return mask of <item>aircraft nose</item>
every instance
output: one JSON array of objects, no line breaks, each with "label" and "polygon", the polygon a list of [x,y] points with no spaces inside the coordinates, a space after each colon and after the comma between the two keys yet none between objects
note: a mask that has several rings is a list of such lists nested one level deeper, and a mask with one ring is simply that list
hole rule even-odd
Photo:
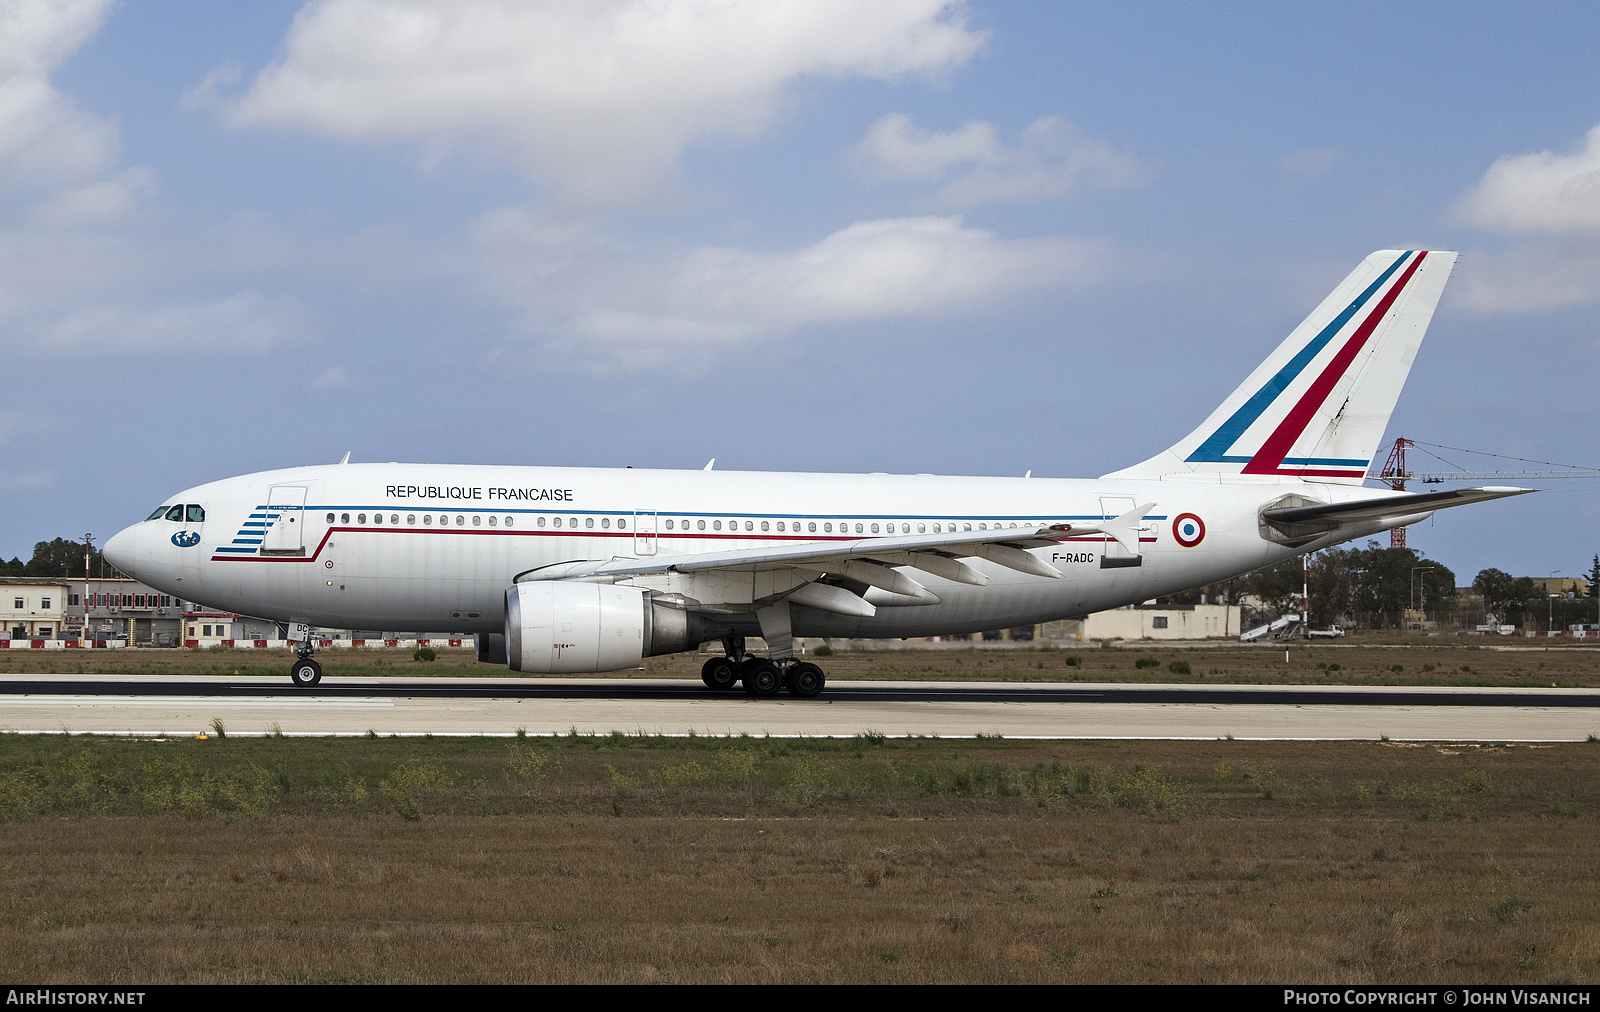
[{"label": "aircraft nose", "polygon": [[131,576],[137,577],[137,533],[135,527],[128,527],[107,540],[102,547],[102,556],[118,570]]}]

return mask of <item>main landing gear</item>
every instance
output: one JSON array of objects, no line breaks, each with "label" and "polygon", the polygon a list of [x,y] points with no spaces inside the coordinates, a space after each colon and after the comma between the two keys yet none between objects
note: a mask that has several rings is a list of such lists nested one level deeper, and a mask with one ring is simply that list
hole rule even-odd
[{"label": "main landing gear", "polygon": [[822,692],[826,681],[824,671],[817,665],[788,658],[777,661],[762,657],[744,655],[742,636],[726,643],[730,656],[710,658],[702,667],[702,681],[713,691],[730,691],[742,683],[747,693],[760,697],[773,697],[785,690],[797,698],[815,698]]},{"label": "main landing gear", "polygon": [[312,647],[309,639],[296,645],[297,660],[291,665],[290,676],[294,685],[301,688],[309,688],[318,684],[322,676],[321,664],[311,658]]}]

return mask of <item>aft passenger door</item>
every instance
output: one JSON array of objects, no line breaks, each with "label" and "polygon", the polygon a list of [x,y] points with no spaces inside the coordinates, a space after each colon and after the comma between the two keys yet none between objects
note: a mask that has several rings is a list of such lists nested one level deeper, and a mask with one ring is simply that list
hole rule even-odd
[{"label": "aft passenger door", "polygon": [[[1142,565],[1142,555],[1137,551],[1130,552],[1114,539],[1107,537],[1103,539],[1100,569],[1138,567]],[[1108,496],[1099,498],[1103,520],[1111,520],[1136,508],[1136,502],[1132,497]]]},{"label": "aft passenger door", "polygon": [[269,491],[264,521],[266,525],[261,550],[262,555],[304,555],[305,502],[308,489],[304,486],[273,486]]}]

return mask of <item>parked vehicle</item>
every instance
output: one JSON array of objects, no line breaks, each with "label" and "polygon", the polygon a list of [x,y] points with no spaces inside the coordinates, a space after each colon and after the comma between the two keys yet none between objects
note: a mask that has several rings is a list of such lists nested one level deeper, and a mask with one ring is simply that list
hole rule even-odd
[{"label": "parked vehicle", "polygon": [[1343,638],[1346,634],[1340,625],[1334,625],[1325,629],[1307,629],[1306,634],[1307,638],[1315,639],[1320,638]]}]

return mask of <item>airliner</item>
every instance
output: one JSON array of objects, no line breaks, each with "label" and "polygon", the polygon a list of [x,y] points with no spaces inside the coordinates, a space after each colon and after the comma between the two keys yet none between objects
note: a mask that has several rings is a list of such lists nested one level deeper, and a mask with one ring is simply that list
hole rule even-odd
[{"label": "airliner", "polygon": [[[1096,479],[1068,479],[575,468],[345,462],[264,472],[199,485],[173,497],[104,545],[115,567],[164,592],[214,608],[281,621],[297,646],[291,681],[307,689],[321,680],[310,626],[472,633],[479,660],[530,673],[589,673],[637,668],[645,657],[723,645],[701,670],[708,690],[816,697],[826,685],[822,667],[795,656],[795,637],[907,638],[962,634],[1079,616],[1205,585],[1346,541],[1425,519],[1438,509],[1531,491],[1493,487],[1409,493],[1363,487],[1367,471],[1457,256],[1449,251],[1389,250],[1369,255],[1197,429],[1153,458]],[[746,649],[755,635],[765,642],[765,656]]]}]

